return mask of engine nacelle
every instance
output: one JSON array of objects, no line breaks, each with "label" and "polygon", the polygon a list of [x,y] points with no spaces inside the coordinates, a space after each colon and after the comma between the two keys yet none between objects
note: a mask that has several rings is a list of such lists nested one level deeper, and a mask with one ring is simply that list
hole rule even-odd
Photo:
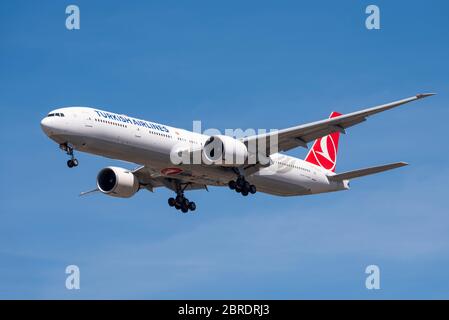
[{"label": "engine nacelle", "polygon": [[139,189],[139,182],[137,178],[133,173],[126,169],[118,167],[106,167],[99,172],[97,176],[97,188],[103,193],[111,196],[124,198],[128,198],[134,195]]},{"label": "engine nacelle", "polygon": [[210,137],[205,143],[202,151],[203,157],[203,161],[207,164],[214,164],[226,166],[237,166],[245,163],[247,159],[248,155],[248,151],[246,145],[242,142],[238,140],[228,136],[220,135]]}]

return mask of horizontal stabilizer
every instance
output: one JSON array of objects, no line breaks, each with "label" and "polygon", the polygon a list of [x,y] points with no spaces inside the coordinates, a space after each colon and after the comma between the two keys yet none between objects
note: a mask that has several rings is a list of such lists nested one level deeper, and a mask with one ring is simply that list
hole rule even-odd
[{"label": "horizontal stabilizer", "polygon": [[337,181],[348,180],[356,178],[374,174],[393,169],[401,167],[408,165],[407,163],[403,162],[397,162],[399,163],[395,163],[384,165],[373,167],[366,168],[347,172],[342,173],[330,176],[327,178],[331,181]]}]

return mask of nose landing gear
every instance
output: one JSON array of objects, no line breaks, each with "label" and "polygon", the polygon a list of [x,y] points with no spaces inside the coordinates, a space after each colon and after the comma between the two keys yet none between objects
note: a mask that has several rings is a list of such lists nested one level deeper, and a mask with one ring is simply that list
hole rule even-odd
[{"label": "nose landing gear", "polygon": [[74,156],[74,149],[67,143],[62,143],[64,144],[60,144],[60,148],[64,151],[66,152],[66,154],[70,156],[70,158],[67,162],[67,166],[70,168],[72,168],[78,166],[79,162],[78,161]]},{"label": "nose landing gear", "polygon": [[228,185],[231,190],[235,190],[237,193],[241,193],[244,196],[248,196],[248,194],[255,194],[257,191],[256,186],[249,183],[243,176],[239,176],[236,181],[232,180],[228,183]]}]

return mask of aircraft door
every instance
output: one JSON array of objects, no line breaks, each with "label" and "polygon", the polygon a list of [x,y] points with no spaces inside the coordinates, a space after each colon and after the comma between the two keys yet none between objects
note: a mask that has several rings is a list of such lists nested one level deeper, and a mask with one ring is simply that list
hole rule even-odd
[{"label": "aircraft door", "polygon": [[87,111],[83,111],[82,114],[84,125],[85,127],[89,128],[93,128],[93,116],[92,118],[91,113]]}]

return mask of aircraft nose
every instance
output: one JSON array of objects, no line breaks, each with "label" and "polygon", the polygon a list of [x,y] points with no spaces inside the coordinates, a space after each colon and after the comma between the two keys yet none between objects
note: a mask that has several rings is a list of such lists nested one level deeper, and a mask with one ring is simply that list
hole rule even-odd
[{"label": "aircraft nose", "polygon": [[52,133],[52,128],[50,122],[52,121],[47,117],[46,117],[41,120],[41,127],[44,132],[47,136],[50,136]]}]

